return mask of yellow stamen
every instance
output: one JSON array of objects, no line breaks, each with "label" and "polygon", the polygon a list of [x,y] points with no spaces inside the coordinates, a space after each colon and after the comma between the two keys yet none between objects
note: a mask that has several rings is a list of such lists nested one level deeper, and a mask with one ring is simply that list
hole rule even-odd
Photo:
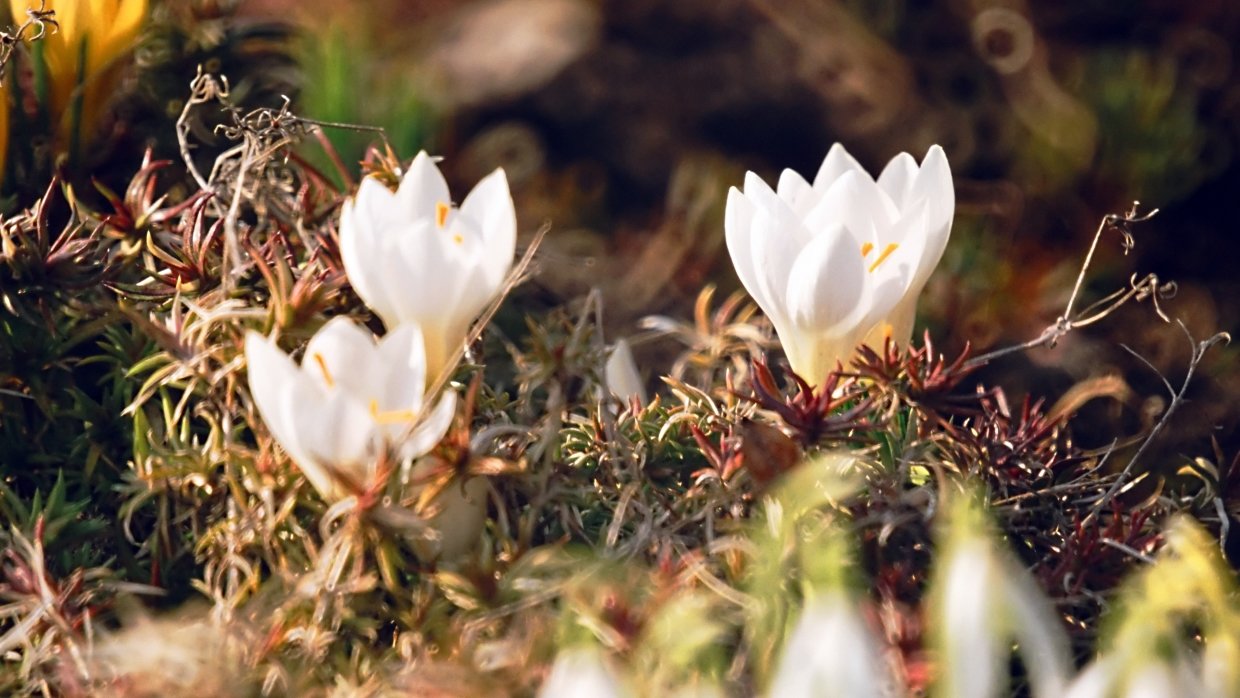
[{"label": "yellow stamen", "polygon": [[861,250],[862,257],[866,257],[873,250],[874,246],[872,242],[867,242],[862,245]]},{"label": "yellow stamen", "polygon": [[385,412],[380,412],[377,400],[371,399],[369,407],[372,418],[380,425],[391,425],[405,423],[414,421],[418,415],[414,411],[410,410],[401,410]]},{"label": "yellow stamen", "polygon": [[461,244],[463,243],[463,237],[459,234],[457,234],[453,236],[454,243]]},{"label": "yellow stamen", "polygon": [[873,272],[899,247],[898,243],[889,243],[878,257],[871,265],[869,268],[869,272]]},{"label": "yellow stamen", "polygon": [[445,226],[447,217],[450,210],[450,205],[439,201],[436,205],[436,223],[438,228],[442,228]]},{"label": "yellow stamen", "polygon": [[322,374],[327,387],[334,388],[334,380],[324,358],[321,353],[316,352],[312,356],[313,359],[317,364]]}]

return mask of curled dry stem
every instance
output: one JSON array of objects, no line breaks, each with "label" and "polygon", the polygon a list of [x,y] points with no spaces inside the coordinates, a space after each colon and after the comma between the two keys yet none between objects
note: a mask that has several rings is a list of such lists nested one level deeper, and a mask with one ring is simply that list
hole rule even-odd
[{"label": "curled dry stem", "polygon": [[1102,320],[1130,301],[1150,299],[1157,314],[1166,322],[1171,321],[1159,305],[1159,300],[1175,296],[1176,283],[1161,281],[1157,275],[1152,273],[1140,278],[1135,274],[1131,277],[1127,288],[1122,288],[1089,305],[1085,309],[1074,312],[1085,278],[1102,235],[1107,229],[1114,229],[1120,233],[1125,255],[1136,245],[1131,229],[1134,224],[1150,220],[1159,210],[1154,209],[1144,214],[1138,213],[1139,202],[1134,202],[1127,214],[1108,214],[1101,221],[1080,270],[1072,292],[1062,314],[1037,337],[1019,344],[1003,348],[975,357],[965,364],[965,368],[976,368],[1000,357],[1038,347],[1053,347],[1065,336],[1074,330]]}]

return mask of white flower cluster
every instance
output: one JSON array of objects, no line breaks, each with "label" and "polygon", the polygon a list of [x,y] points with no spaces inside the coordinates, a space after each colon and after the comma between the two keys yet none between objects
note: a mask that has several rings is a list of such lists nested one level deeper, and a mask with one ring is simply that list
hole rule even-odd
[{"label": "white flower cluster", "polygon": [[[371,177],[363,181],[355,199],[344,204],[341,218],[340,247],[347,277],[357,294],[383,321],[388,332],[380,339],[348,318],[338,317],[326,323],[308,343],[299,366],[270,339],[250,331],[245,343],[250,389],[258,409],[274,437],[325,500],[335,502],[375,487],[379,465],[391,459],[404,465],[430,451],[444,436],[455,416],[456,394],[448,389],[434,406],[426,393],[449,370],[475,318],[497,296],[511,268],[516,244],[516,216],[505,173],[500,169],[483,179],[458,207],[453,206],[446,181],[433,160],[424,151],[414,159],[395,193]],[[432,523],[449,530],[442,538],[437,554],[451,558],[471,546],[485,515],[485,499],[477,487],[446,487],[435,502],[440,512]]]},{"label": "white flower cluster", "polygon": [[[1173,521],[1168,530],[1170,554],[1158,558],[1144,573],[1147,588],[1177,599],[1144,617],[1126,616],[1105,651],[1078,671],[1074,666],[1062,620],[1029,571],[987,531],[987,525],[975,516],[953,516],[945,547],[930,586],[926,622],[935,661],[932,695],[960,698],[997,698],[1014,693],[1009,683],[1011,662],[1016,655],[1024,669],[1025,694],[1038,698],[1227,698],[1240,688],[1240,650],[1224,632],[1214,633],[1211,625],[1231,602],[1211,606],[1212,587],[1222,588],[1201,551],[1210,549],[1212,541],[1183,521]],[[879,638],[854,595],[844,588],[812,589],[797,618],[789,622],[780,655],[761,695],[777,698],[894,698],[916,694],[898,680],[893,661],[900,651]],[[539,698],[634,695],[623,673],[617,672],[599,651],[575,646],[560,653]],[[1179,613],[1206,620],[1204,651],[1174,626],[1173,617]],[[1161,605],[1135,593],[1130,585],[1125,600],[1148,610]],[[728,696],[721,686],[696,687],[694,695]],[[1171,578],[1186,583],[1177,588],[1165,586]],[[1194,588],[1193,580],[1203,580],[1206,593]]]},{"label": "white flower cluster", "polygon": [[[431,450],[445,434],[454,417],[455,395],[449,390],[432,406],[426,391],[452,368],[472,323],[500,291],[512,267],[517,228],[514,206],[504,171],[497,170],[480,181],[459,206],[453,206],[446,181],[432,158],[423,151],[414,159],[394,193],[375,178],[364,179],[355,198],[343,204],[339,247],[351,287],[383,321],[388,333],[380,340],[348,318],[331,319],[308,344],[299,367],[272,339],[250,332],[245,343],[251,394],[272,435],[326,500],[336,502],[376,486],[381,463],[407,464]],[[728,248],[741,281],[774,324],[793,369],[812,382],[819,382],[862,343],[878,343],[885,335],[906,344],[911,335],[917,297],[944,251],[955,207],[951,175],[943,150],[932,146],[920,167],[907,153],[896,157],[874,181],[840,145],[832,147],[812,184],[788,169],[774,190],[750,172],[743,189],[729,193],[725,223]],[[619,397],[644,399],[644,390],[626,344],[618,344],[606,369],[608,387]],[[483,501],[469,501],[468,488],[447,488],[438,503],[447,511],[467,512],[469,531],[481,525]]]}]

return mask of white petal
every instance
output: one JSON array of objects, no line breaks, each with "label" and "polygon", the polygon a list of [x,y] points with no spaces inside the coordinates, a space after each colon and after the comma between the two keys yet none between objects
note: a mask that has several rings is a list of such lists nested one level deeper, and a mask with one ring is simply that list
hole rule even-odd
[{"label": "white petal", "polygon": [[346,274],[353,289],[364,302],[382,318],[390,328],[396,321],[395,305],[391,302],[384,283],[383,257],[379,237],[380,232],[367,216],[351,201],[346,201],[342,209],[339,239],[342,259]]},{"label": "white petal", "polygon": [[949,239],[955,208],[954,186],[950,167],[942,148],[936,145],[929,149],[906,202],[906,208],[920,200],[925,200],[927,207],[926,220],[924,226],[926,238],[925,249],[917,272],[915,284],[923,284],[937,266]]},{"label": "white petal", "polygon": [[837,226],[815,237],[799,254],[785,278],[788,313],[795,326],[809,332],[839,334],[851,329],[870,309],[864,305],[868,283],[867,272],[856,241],[844,228]]},{"label": "white petal", "polygon": [[445,390],[438,403],[432,411],[424,416],[410,435],[398,446],[397,451],[401,460],[415,458],[432,450],[444,436],[451,425],[455,414],[457,397],[455,391]]},{"label": "white petal", "polygon": [[902,152],[890,160],[883,170],[878,179],[878,184],[889,196],[897,208],[902,208],[908,201],[909,194],[919,170],[917,163],[910,154]]},{"label": "white petal", "polygon": [[[861,323],[875,326],[865,343],[874,348],[882,347],[883,336],[890,336],[899,346],[907,346],[912,333],[916,301],[922,287],[915,285],[917,281],[915,275],[924,252],[925,237],[921,232],[925,211],[925,204],[919,204],[916,212],[908,215],[879,235],[880,239],[900,239],[898,245],[879,266],[869,273],[873,290],[868,317]],[[866,261],[878,259],[872,253]]]},{"label": "white petal", "polygon": [[806,228],[791,207],[755,173],[749,172],[745,176],[744,193],[753,203],[757,212],[764,212],[776,219],[787,243],[797,249],[803,247],[813,236],[813,232]]},{"label": "white petal", "polygon": [[725,212],[725,238],[729,253],[738,277],[745,288],[761,309],[769,316],[783,312],[778,309],[758,281],[758,273],[754,261],[752,241],[752,233],[753,221],[756,211],[754,203],[735,187],[729,189]]},{"label": "white petal", "polygon": [[924,199],[913,204],[885,229],[880,229],[878,235],[884,245],[894,243],[898,245],[875,273],[887,275],[899,275],[906,279],[905,288],[912,289],[927,253],[926,245],[929,241],[926,231],[926,225],[929,214],[929,206]]},{"label": "white petal", "polygon": [[382,377],[373,374],[385,372],[387,367],[377,366],[374,361],[375,339],[371,333],[344,316],[338,316],[328,321],[311,339],[306,348],[301,367],[303,374],[310,380],[325,390],[334,389],[342,390],[360,399],[372,393],[375,387],[382,385]]},{"label": "white petal", "polygon": [[885,234],[899,218],[899,212],[884,192],[865,173],[847,172],[834,181],[804,219],[805,227],[815,234],[821,230],[838,225],[848,228],[860,242],[869,242],[877,248],[873,254],[879,254],[885,245],[899,240],[886,239]]},{"label": "white petal", "polygon": [[948,570],[943,582],[941,614],[930,622],[940,623],[945,646],[940,661],[946,693],[961,698],[991,698],[997,695],[1002,682],[1000,672],[1004,667],[1005,621],[990,592],[1003,584],[1003,580],[997,576],[986,538],[973,538],[958,545],[947,560]]},{"label": "white petal", "polygon": [[843,698],[877,698],[895,694],[895,682],[882,658],[880,646],[862,618],[846,598],[839,594],[834,594],[825,599],[812,601],[804,610],[782,653],[768,695],[780,698],[810,698],[832,696]]},{"label": "white petal", "polygon": [[428,379],[426,368],[426,352],[422,330],[416,323],[404,323],[380,339],[373,362],[383,368],[381,384],[375,386],[369,398],[376,400],[379,409],[386,412],[409,410],[416,412],[421,410]]},{"label": "white petal", "polygon": [[789,276],[793,264],[813,237],[806,230],[787,205],[767,189],[768,196],[759,190],[759,199],[749,198],[757,204],[751,226],[749,255],[756,274],[755,282],[759,292],[752,294],[756,298],[766,298],[768,303],[763,308],[776,325],[788,325],[788,302],[786,296]]},{"label": "white petal", "polygon": [[1062,628],[1057,613],[1023,565],[1010,558],[1005,558],[1003,600],[1012,618],[1012,625],[1024,666],[1032,668],[1028,673],[1033,695],[1037,698],[1056,698],[1063,695],[1074,670],[1067,637]]},{"label": "white petal", "polygon": [[461,213],[476,221],[481,230],[483,242],[478,262],[485,271],[484,278],[486,286],[485,293],[488,302],[500,289],[512,266],[516,240],[517,224],[514,206],[505,172],[501,169],[497,169],[478,183],[461,205]]},{"label": "white petal", "polygon": [[621,698],[627,694],[606,666],[603,660],[595,650],[565,650],[557,656],[549,676],[537,694],[540,698]]},{"label": "white petal", "polygon": [[789,205],[798,217],[803,219],[816,203],[819,196],[807,181],[798,173],[790,169],[785,169],[781,174],[776,189],[777,195]]},{"label": "white petal", "polygon": [[385,282],[401,323],[412,322],[425,326],[449,313],[454,313],[460,296],[465,259],[449,246],[455,247],[448,231],[420,224],[416,224],[393,239],[385,251]]},{"label": "white petal", "polygon": [[396,195],[399,201],[403,219],[426,217],[432,221],[437,214],[437,208],[441,205],[450,205],[451,201],[447,183],[435,162],[425,151],[420,151],[414,159],[399,185]]},{"label": "white petal", "polygon": [[297,463],[310,460],[306,450],[297,440],[297,433],[291,422],[294,415],[286,410],[285,393],[294,392],[301,394],[308,392],[311,399],[322,400],[325,396],[314,391],[313,387],[304,385],[304,379],[295,363],[271,341],[256,332],[248,331],[245,338],[245,351],[250,391],[260,414],[272,435],[288,455]]},{"label": "white petal", "polygon": [[825,192],[835,180],[848,172],[854,171],[868,178],[871,178],[864,168],[847,152],[843,145],[837,142],[829,150],[813,182],[813,188],[818,191]]},{"label": "white petal", "polygon": [[454,268],[460,270],[457,277],[452,280],[455,290],[455,309],[450,318],[462,327],[458,340],[463,339],[469,326],[495,298],[502,285],[506,269],[497,278],[495,264],[487,261],[491,251],[478,239],[462,238],[462,241],[449,243],[453,248],[446,251]]},{"label": "white petal", "polygon": [[1151,663],[1133,670],[1127,683],[1127,689],[1122,695],[1126,698],[1176,698],[1194,696],[1201,696],[1201,693],[1185,685],[1185,681],[1177,679],[1177,675],[1165,662],[1151,658]]},{"label": "white petal", "polygon": [[604,366],[604,380],[609,391],[615,396],[623,400],[627,400],[636,395],[641,405],[647,402],[644,383],[639,374],[630,346],[625,339],[621,339],[616,342]]},{"label": "white petal", "polygon": [[290,391],[284,395],[285,407],[294,416],[291,422],[298,441],[305,449],[308,458],[307,462],[297,461],[303,472],[324,498],[331,502],[349,494],[336,475],[346,476],[356,484],[362,486],[368,485],[373,474],[380,446],[376,426],[367,409],[342,392],[337,391],[322,400],[307,402],[303,396]]},{"label": "white petal", "polygon": [[840,365],[847,367],[866,334],[863,327],[839,334],[828,334],[800,332],[794,329],[779,333],[781,342],[793,371],[812,386],[821,386],[829,374]]},{"label": "white petal", "polygon": [[878,323],[867,337],[864,343],[873,348],[881,348],[885,337],[889,336],[896,345],[907,348],[913,340],[918,295],[909,293],[902,295],[892,309],[887,313],[885,318],[877,319]]},{"label": "white petal", "polygon": [[1107,658],[1099,658],[1084,668],[1071,683],[1063,694],[1063,698],[1106,698],[1114,694],[1116,674],[1114,661]]}]

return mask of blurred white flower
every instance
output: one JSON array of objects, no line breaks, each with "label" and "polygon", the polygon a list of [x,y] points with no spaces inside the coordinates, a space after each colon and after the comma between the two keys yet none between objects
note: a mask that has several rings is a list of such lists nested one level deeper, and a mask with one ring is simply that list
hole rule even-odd
[{"label": "blurred white flower", "polygon": [[1190,659],[1180,658],[1171,661],[1161,658],[1151,658],[1147,664],[1128,667],[1127,672],[1123,662],[1112,656],[1103,656],[1092,662],[1069,684],[1061,695],[1065,698],[1176,698],[1183,696],[1191,696],[1203,698],[1224,698],[1232,694],[1228,691],[1212,690],[1203,683],[1200,677],[1200,666]]},{"label": "blurred white flower", "polygon": [[538,693],[539,698],[621,698],[628,694],[606,665],[603,658],[598,651],[590,649],[571,649],[560,653],[557,657],[549,675]]},{"label": "blurred white flower", "polygon": [[747,173],[743,192],[734,188],[729,193],[725,218],[727,246],[740,280],[774,325],[793,369],[812,384],[820,384],[839,361],[846,364],[859,344],[880,345],[885,335],[906,346],[911,338],[917,298],[940,259],[949,238],[955,203],[951,171],[941,147],[932,145],[920,167],[907,152],[893,158],[876,181],[837,143],[830,149],[812,185],[795,172],[784,170],[774,191],[754,173]]},{"label": "blurred white flower", "polygon": [[768,696],[783,698],[866,698],[897,695],[896,684],[882,656],[881,647],[848,597],[841,592],[833,592],[807,604],[784,648]]},{"label": "blurred white flower", "polygon": [[427,376],[423,336],[417,324],[403,324],[377,342],[370,333],[342,316],[327,322],[309,342],[300,367],[272,342],[256,332],[247,333],[245,344],[250,389],[260,413],[275,439],[296,463],[314,487],[330,503],[371,486],[377,465],[386,450],[403,462],[427,452],[437,444],[450,425],[455,412],[455,393],[448,391],[432,410],[425,403]]},{"label": "blurred white flower", "polygon": [[345,271],[354,290],[382,319],[389,331],[409,322],[420,326],[426,342],[426,373],[432,380],[448,367],[446,363],[463,342],[474,319],[499,292],[513,263],[517,227],[514,207],[505,174],[501,168],[484,177],[457,208],[452,206],[446,181],[430,156],[420,151],[394,193],[370,176],[362,182],[355,199],[344,203],[341,216],[340,245]]},{"label": "blurred white flower", "polygon": [[604,371],[604,382],[611,394],[625,401],[635,395],[643,406],[647,401],[645,387],[638,370],[628,342],[624,339],[620,339],[615,343],[605,364]]},{"label": "blurred white flower", "polygon": [[928,621],[935,634],[935,645],[940,658],[939,693],[964,698],[991,698],[1001,695],[1008,677],[1009,655],[1015,645],[1027,670],[1032,697],[1047,698],[1062,696],[1073,670],[1067,641],[1057,614],[1027,570],[1013,556],[997,547],[980,512],[957,504],[940,566],[931,587],[935,601]]}]

